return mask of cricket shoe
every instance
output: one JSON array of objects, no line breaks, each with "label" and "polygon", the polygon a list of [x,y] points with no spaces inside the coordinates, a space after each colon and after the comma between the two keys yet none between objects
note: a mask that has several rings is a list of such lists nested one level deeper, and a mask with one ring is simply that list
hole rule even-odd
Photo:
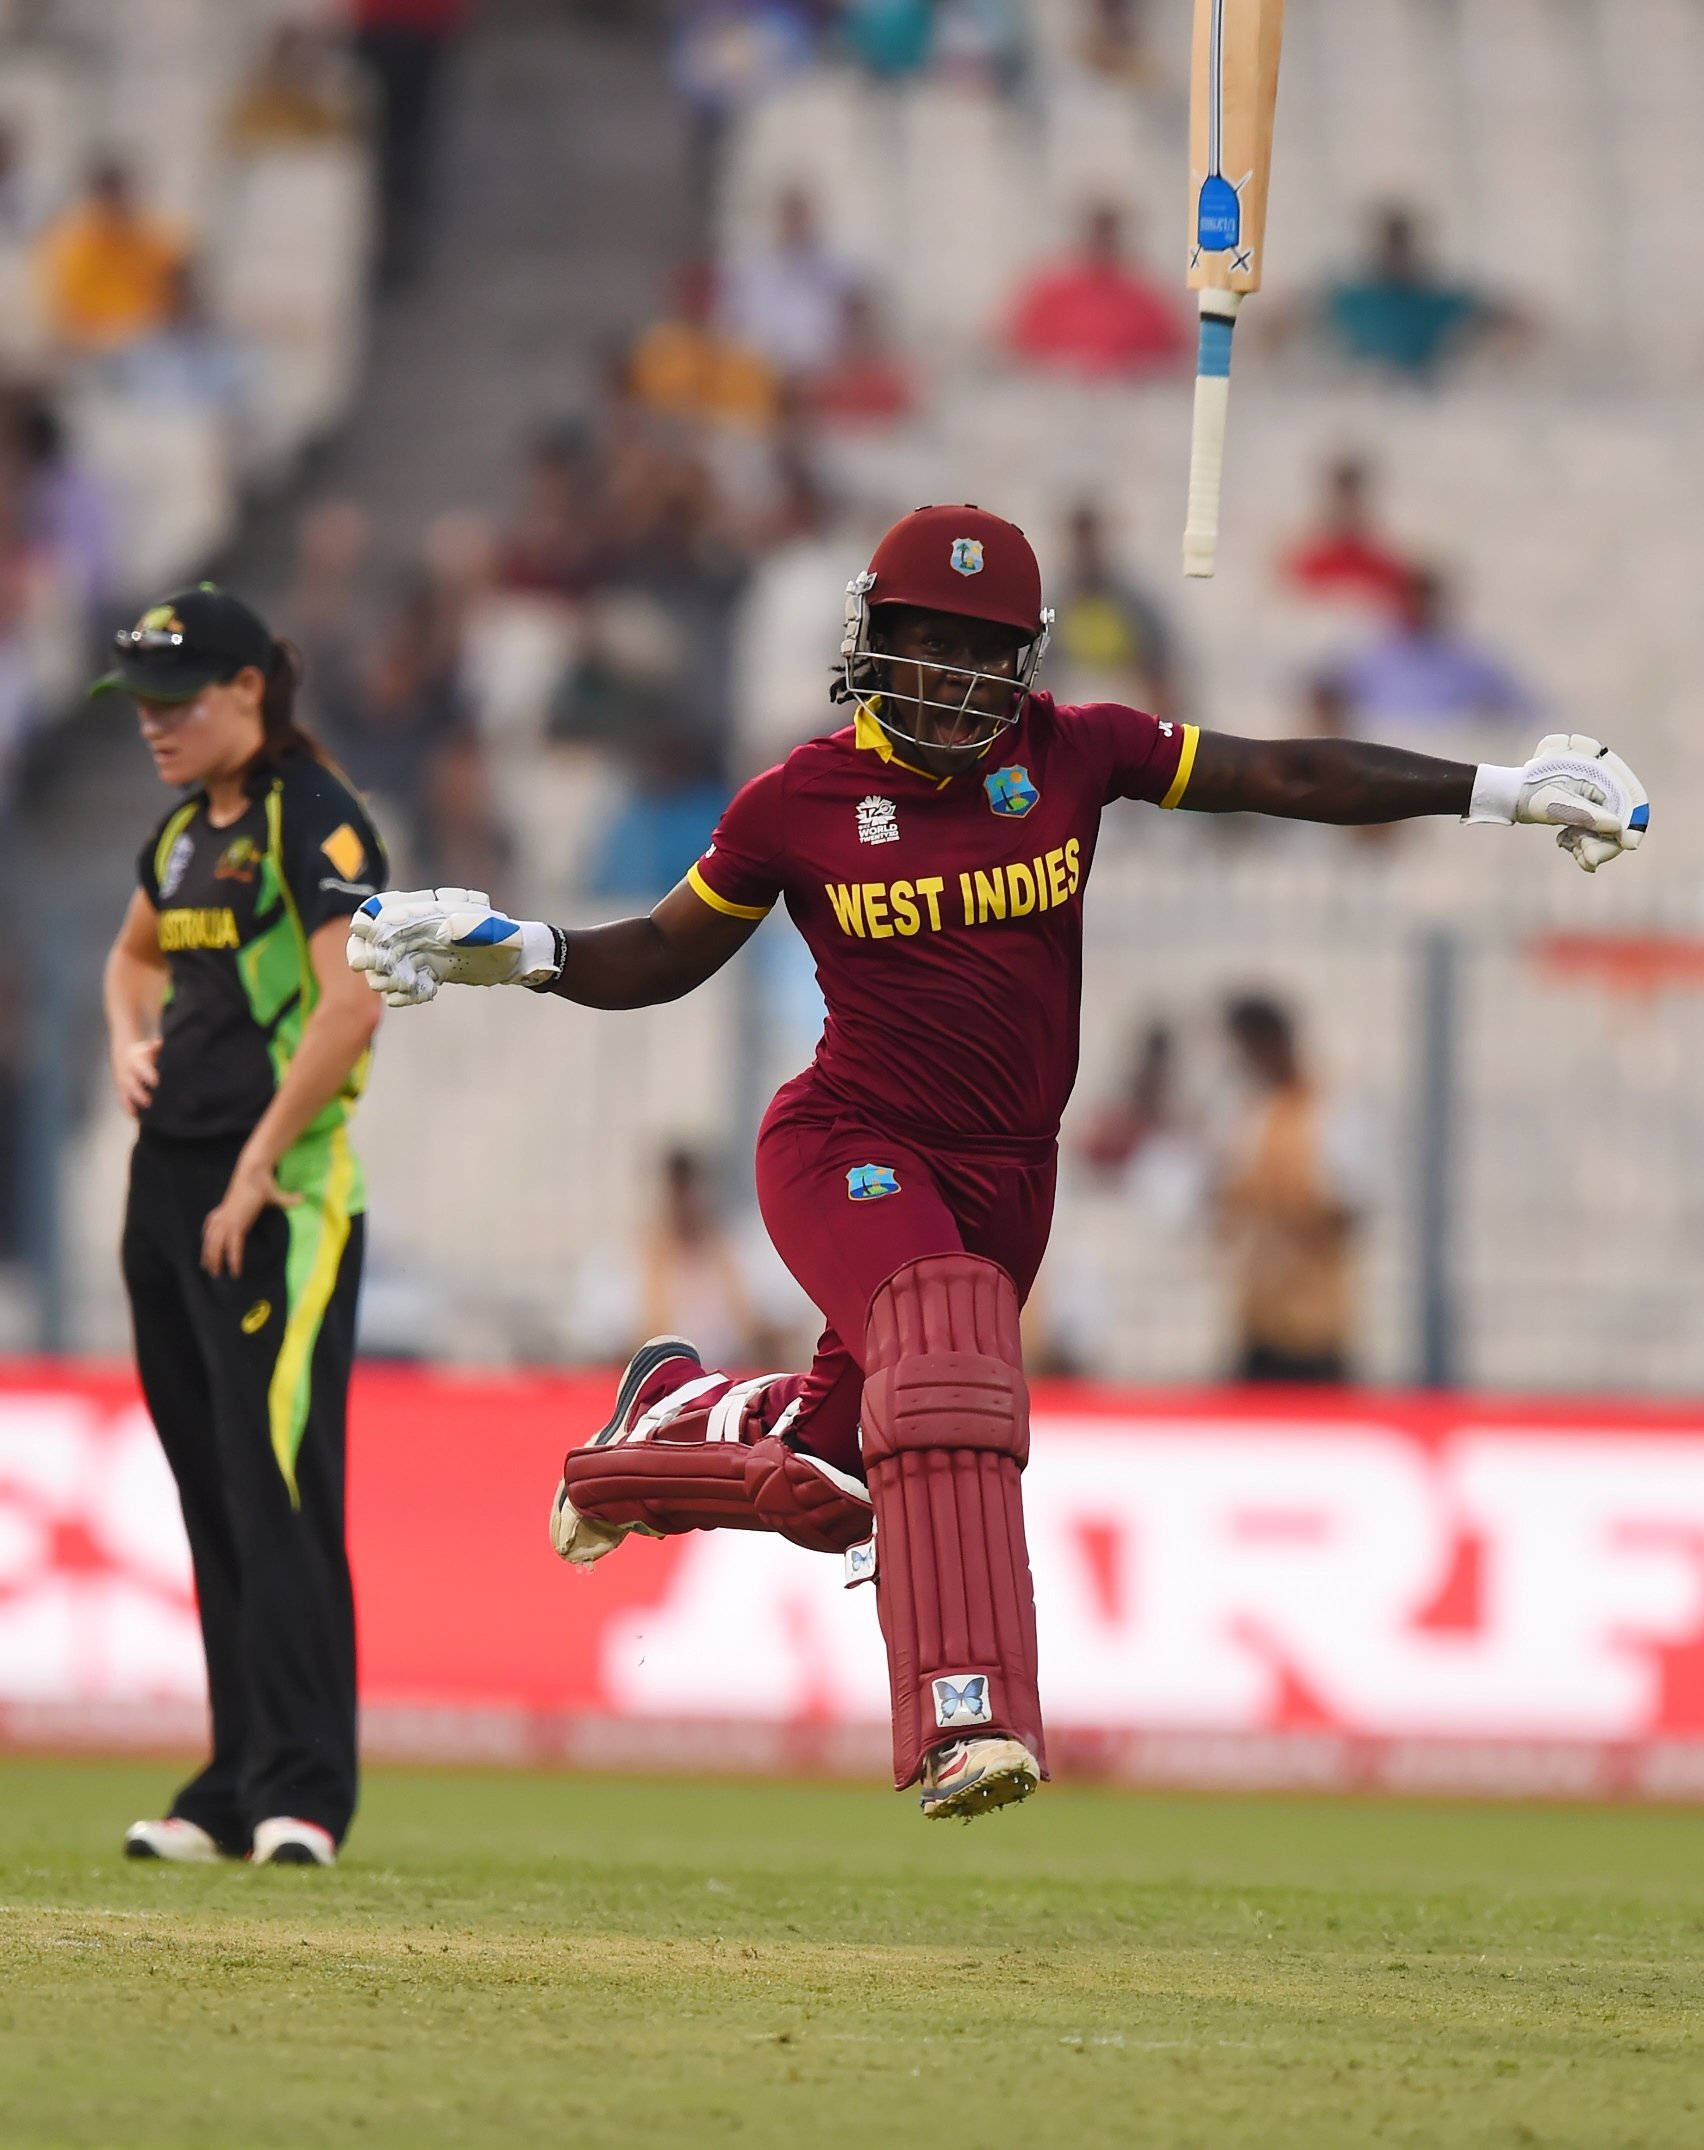
[{"label": "cricket shoe", "polygon": [[125,1858],[157,1860],[175,1863],[217,1863],[230,1856],[210,1833],[192,1821],[174,1817],[138,1820],[126,1831],[123,1845]]},{"label": "cricket shoe", "polygon": [[[693,1378],[703,1373],[701,1355],[689,1341],[676,1336],[660,1336],[647,1341],[630,1360],[621,1378],[610,1420],[582,1446],[590,1448],[604,1447],[648,1433],[647,1419],[662,1415],[665,1404],[686,1408],[699,1392],[725,1377]],[[588,1566],[605,1556],[634,1531],[647,1536],[660,1535],[643,1524],[611,1524],[581,1515],[570,1505],[565,1476],[554,1494],[550,1525],[552,1545],[559,1557],[573,1565]]]},{"label": "cricket shoe", "polygon": [[331,1833],[319,1825],[296,1817],[281,1816],[264,1819],[255,1827],[251,1857],[254,1864],[331,1867],[337,1861],[337,1843]]},{"label": "cricket shoe", "polygon": [[1026,1799],[1039,1787],[1040,1769],[1036,1758],[1022,1742],[1008,1737],[990,1736],[954,1742],[932,1750],[925,1760],[921,1777],[920,1805],[925,1817],[970,1820],[981,1814]]}]

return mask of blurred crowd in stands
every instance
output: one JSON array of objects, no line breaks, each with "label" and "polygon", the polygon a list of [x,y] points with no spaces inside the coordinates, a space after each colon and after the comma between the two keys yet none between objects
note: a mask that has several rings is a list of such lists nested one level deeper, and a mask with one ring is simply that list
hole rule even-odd
[{"label": "blurred crowd in stands", "polygon": [[[319,502],[303,516],[295,605],[320,717],[358,778],[395,803],[420,870],[471,881],[501,868],[511,831],[482,767],[483,715],[469,651],[492,599],[529,599],[560,614],[560,669],[549,690],[548,740],[602,748],[620,771],[621,802],[582,878],[592,890],[644,891],[670,880],[735,783],[821,723],[839,591],[874,525],[842,451],[928,422],[944,391],[924,352],[895,339],[878,290],[834,247],[805,174],[777,189],[763,241],[718,260],[708,225],[626,347],[610,354],[598,407],[533,422],[507,524],[446,516],[373,623],[364,534],[353,506]],[[43,335],[0,398],[0,802],[28,735],[67,693],[86,639],[134,597],[115,555],[113,488],[77,446],[76,406],[97,391],[139,415],[186,406],[223,429],[236,468],[255,480],[264,465],[267,356],[211,298],[208,266],[117,156],[97,153],[70,199],[43,200],[0,106],[0,237],[29,252]],[[729,127],[801,69],[840,64],[899,90],[913,77],[955,83],[968,96],[1021,99],[1033,86],[1027,10],[1009,0],[690,0],[678,10],[673,76],[695,122],[700,202],[713,203]],[[376,142],[380,283],[417,267],[433,194],[434,134],[445,58],[465,20],[463,0],[361,0],[345,37],[286,18],[232,92],[222,126],[232,165],[288,147],[370,137]],[[1527,715],[1533,695],[1454,623],[1449,579],[1381,529],[1370,471],[1350,460],[1326,474],[1319,518],[1277,570],[1299,597],[1362,607],[1368,623],[1340,663],[1298,688],[1298,720],[1322,729],[1396,728],[1463,711]],[[986,362],[1091,382],[1187,377],[1191,329],[1174,280],[1151,271],[1119,206],[1087,200],[1072,244],[1017,274]],[[1355,363],[1429,383],[1477,339],[1522,339],[1529,325],[1430,266],[1414,219],[1395,209],[1377,219],[1364,265],[1273,320],[1274,344],[1312,334]],[[1111,696],[1190,714],[1165,605],[1126,568],[1124,536],[1093,497],[1064,500],[1045,544],[1061,623],[1051,683],[1062,696]],[[1141,0],[1077,0],[1076,60],[1088,72],[1140,92],[1155,74]]]},{"label": "blurred crowd in stands", "polygon": [[[30,809],[79,735],[67,723],[111,633],[152,595],[215,569],[252,502],[290,486],[308,451],[340,422],[357,378],[368,282],[405,264],[430,205],[426,178],[439,58],[464,12],[459,0],[356,0],[339,20],[322,8],[232,11],[211,37],[191,11],[134,4],[82,14],[44,2],[0,17],[0,893],[17,894]],[[26,1188],[28,1147],[19,1131],[43,1090],[31,949],[0,950],[0,1273],[43,1228],[40,1191]]]},{"label": "blurred crowd in stands", "polygon": [[[288,19],[254,50],[251,67],[230,82],[207,149],[227,188],[192,221],[158,207],[136,161],[95,140],[78,167],[58,177],[62,151],[47,122],[57,96],[76,102],[83,64],[54,46],[8,48],[0,74],[0,275],[7,303],[0,339],[0,826],[29,747],[69,705],[95,646],[148,590],[148,577],[199,572],[233,532],[245,493],[285,480],[316,426],[337,412],[294,411],[289,358],[265,324],[244,319],[244,269],[223,258],[257,236],[243,220],[300,174],[302,154],[333,145],[356,160],[357,185],[368,138],[388,107],[345,39]],[[193,441],[193,466],[175,474],[184,495],[212,492],[204,513],[174,524],[170,469],[156,470],[149,441]],[[328,257],[360,241],[359,234],[331,233],[318,241]]]},{"label": "blurred crowd in stands", "polygon": [[[599,801],[588,842],[563,871],[583,894],[653,895],[678,877],[736,784],[825,723],[842,588],[891,506],[862,484],[862,453],[927,427],[950,390],[926,350],[898,338],[876,285],[834,244],[806,173],[778,184],[750,243],[719,257],[710,216],[629,340],[609,353],[593,407],[536,417],[524,438],[508,515],[446,513],[373,613],[366,532],[355,504],[321,501],[304,517],[290,620],[304,647],[318,721],[355,778],[377,793],[416,875],[483,886],[510,866],[526,819],[503,775],[504,728],[486,705],[519,646],[545,670],[541,748]],[[1422,735],[1434,718],[1527,716],[1536,697],[1457,621],[1448,577],[1383,528],[1373,470],[1348,457],[1321,474],[1321,505],[1273,572],[1299,602],[1335,606],[1344,620],[1344,655],[1295,687],[1298,728]],[[805,68],[854,67],[896,89],[922,75],[995,100],[1024,96],[1030,73],[1025,10],[1001,0],[698,0],[680,9],[673,75],[694,119],[697,201],[715,202],[730,132],[748,109]],[[1093,384],[1188,379],[1193,347],[1182,293],[1146,264],[1121,207],[1091,199],[1067,248],[1017,272],[984,365]],[[1167,605],[1127,564],[1125,536],[1104,500],[1079,494],[1040,533],[1060,623],[1047,683],[1064,699],[1111,698],[1214,720],[1191,705]],[[1428,385],[1477,339],[1520,338],[1526,324],[1432,269],[1414,220],[1397,210],[1376,219],[1366,263],[1274,323],[1272,344],[1329,340],[1346,360]],[[1081,0],[1078,58],[1085,69],[1137,89],[1151,78],[1143,9],[1129,0]]]},{"label": "blurred crowd in stands", "polygon": [[[775,181],[755,220],[719,217],[732,146],[761,104],[817,69],[848,71],[881,99],[942,85],[1023,125],[1045,71],[1024,0],[679,0],[670,64],[691,131],[691,241],[603,362],[596,394],[570,407],[521,413],[506,504],[446,505],[402,562],[358,501],[309,493],[296,515],[293,566],[276,614],[305,656],[310,720],[378,809],[401,879],[500,889],[513,904],[655,896],[680,877],[737,784],[825,725],[844,585],[902,499],[913,447],[947,416],[968,363],[981,381],[1032,378],[1067,395],[1186,389],[1195,339],[1181,279],[1124,202],[1087,193],[1036,258],[1014,257],[1000,306],[945,359],[843,245],[808,160]],[[31,335],[0,334],[0,830],[32,745],[71,703],[95,643],[147,594],[160,554],[127,540],[125,473],[96,442],[136,436],[185,411],[219,436],[237,501],[295,480],[304,450],[338,422],[332,391],[276,409],[293,307],[242,302],[245,236],[185,230],[155,203],[140,169],[96,143],[75,185],[54,194],[0,95],[0,262],[26,263]],[[1351,1267],[1363,1190],[1339,1109],[1307,1072],[1289,1009],[1256,991],[1225,1011],[1224,1042],[1241,1075],[1240,1106],[1210,1128],[1190,1113],[1173,1030],[1145,1027],[1122,1095],[1094,1114],[1080,1170],[1212,1225],[1237,1271],[1241,1371],[1339,1379],[1353,1358]],[[1272,591],[1339,624],[1336,653],[1293,682],[1294,728],[1423,741],[1456,719],[1533,719],[1540,694],[1468,626],[1474,595],[1388,524],[1376,465],[1346,445],[1269,570]],[[343,29],[285,16],[228,91],[216,154],[240,208],[245,173],[333,151],[357,154],[375,213],[359,274],[380,297],[417,277],[430,247],[446,66],[470,17],[466,0],[353,0]],[[1521,357],[1540,326],[1439,264],[1422,221],[1394,203],[1341,234],[1345,267],[1315,290],[1265,307],[1252,355],[1328,377],[1345,369],[1430,397],[1463,365]],[[1168,597],[1140,571],[1119,499],[1077,479],[1057,486],[1038,539],[1059,624],[1044,683],[1063,700],[1111,699],[1235,729],[1236,711],[1201,707]],[[612,1350],[636,1326],[728,1331],[728,1357],[762,1358],[780,1320],[713,1224],[715,1174],[684,1151],[666,1160],[656,1225],[609,1332]],[[1145,0],[1057,0],[1075,21],[1065,65],[1131,99],[1176,97],[1176,68],[1157,61]],[[1064,1323],[1047,1348],[1061,1366],[1094,1358]],[[216,564],[201,525],[173,580]],[[0,1122],[23,1079],[0,1046]]]},{"label": "blurred crowd in stands", "polygon": [[[1184,1042],[1172,1021],[1143,1018],[1132,1043],[1121,1084],[1087,1110],[1065,1164],[1147,1229],[1168,1236],[1190,1228],[1207,1231],[1217,1245],[1231,1300],[1226,1379],[1335,1385],[1355,1378],[1360,1312],[1359,1245],[1372,1194],[1372,1147],[1362,1108],[1310,1064],[1293,1007],[1264,990],[1237,993],[1217,1013],[1217,1038]],[[1039,1342],[1051,1371],[1089,1372],[1105,1358],[1104,1323],[1118,1318],[1093,1283],[1066,1270],[1072,1303],[1044,1302],[1038,1312]]]}]

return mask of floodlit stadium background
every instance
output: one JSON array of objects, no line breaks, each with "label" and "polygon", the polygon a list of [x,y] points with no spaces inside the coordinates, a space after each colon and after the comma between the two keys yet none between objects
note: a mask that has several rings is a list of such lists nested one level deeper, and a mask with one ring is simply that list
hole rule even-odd
[{"label": "floodlit stadium background", "polygon": [[[329,0],[0,0],[0,360],[7,382],[43,385],[66,431],[58,463],[7,468],[0,657],[0,1347],[20,1361],[0,1397],[0,1690],[15,1737],[153,1684],[181,1704],[183,1684],[86,1638],[139,1632],[128,1575],[168,1627],[186,1615],[168,1508],[140,1554],[113,1514],[101,1443],[128,1439],[122,1399],[64,1369],[126,1348],[114,1250],[129,1129],[109,1095],[98,1028],[98,966],[159,798],[121,713],[76,699],[103,633],[174,581],[220,573],[308,648],[328,734],[374,793],[403,882],[483,854],[499,901],[573,923],[644,904],[687,865],[728,787],[821,723],[844,582],[892,516],[930,498],[979,499],[1022,522],[1057,569],[1071,510],[1088,502],[1176,640],[1179,708],[1203,725],[1274,735],[1307,726],[1307,684],[1370,639],[1366,612],[1298,599],[1276,564],[1313,521],[1326,462],[1365,456],[1384,535],[1449,577],[1465,627],[1530,688],[1533,714],[1381,728],[1463,757],[1519,761],[1544,729],[1600,732],[1648,783],[1655,829],[1638,860],[1588,881],[1531,833],[1418,826],[1385,843],[1120,810],[1109,816],[1089,909],[1084,1062],[1032,1351],[1090,1387],[1054,1391],[1053,1411],[1111,1417],[1159,1506],[1105,1504],[1106,1531],[1158,1529],[1178,1390],[1229,1439],[1247,1400],[1211,1393],[1234,1356],[1230,1281],[1209,1198],[1216,1132],[1236,1106],[1220,1018],[1232,992],[1273,994],[1295,1013],[1308,1060],[1359,1133],[1356,1364],[1370,1385],[1489,1393],[1494,1424],[1566,1436],[1545,1469],[1469,1493],[1445,1452],[1479,1407],[1354,1405],[1392,1502],[1434,1504],[1391,1630],[1479,1635],[1493,1672],[1396,1709],[1401,1734],[1690,1746],[1704,1734],[1704,1437],[1685,1407],[1704,1381],[1700,919],[1684,836],[1699,793],[1704,312],[1703,13],[1689,0],[1303,1],[1285,41],[1265,290],[1244,315],[1218,580],[1179,580],[1188,366],[1133,384],[1062,379],[1002,349],[1013,294],[1102,197],[1124,207],[1134,255],[1180,294],[1188,0],[1151,0],[1130,65],[1090,64],[1087,0],[943,8],[932,61],[879,81],[836,43],[832,9],[504,0],[415,11],[444,34],[427,206],[383,257],[377,47]],[[819,1011],[798,946],[778,919],[729,972],[684,1006],[613,1018],[473,993],[388,1021],[358,1132],[372,1191],[369,1346],[473,1381],[464,1445],[434,1448],[442,1503],[477,1508],[482,1453],[523,1439],[539,1497],[515,1523],[515,1559],[541,1564],[555,1394],[570,1437],[590,1390],[535,1391],[534,1374],[621,1357],[644,1325],[643,1252],[669,1147],[705,1156],[759,1326],[796,1352],[809,1322],[756,1243],[747,1149],[769,1089],[808,1058]],[[784,187],[806,189],[832,254],[875,301],[915,405],[903,420],[848,429],[794,411],[762,430],[659,425],[612,399],[613,358],[666,311],[678,264],[707,251],[730,277],[764,249]],[[40,238],[103,148],[123,154],[149,207],[185,233],[240,382],[68,356],[41,302]],[[1516,325],[1420,386],[1358,368],[1304,326],[1311,297],[1358,260],[1372,211],[1412,205],[1440,271],[1494,299]],[[643,463],[647,429],[700,470],[646,552],[588,595],[520,571],[542,434]],[[1366,1618],[1383,1509],[1327,1511],[1306,1444],[1345,1416],[1296,1403],[1259,1419],[1303,1536],[1361,1531],[1364,1560],[1324,1564],[1318,1633]],[[1281,1633],[1206,1728],[1382,1738],[1392,1731]],[[383,1700],[555,1721],[645,1709],[613,1686],[504,1693],[498,1645],[478,1677],[415,1661]],[[1177,1122],[1157,1156],[1097,1168],[1088,1154],[1146,1027],[1173,1034]],[[327,126],[286,141],[234,119],[279,23],[320,25]],[[462,728],[414,759],[383,727],[379,681],[425,643]],[[1554,1618],[1583,1562],[1603,1588],[1535,1716],[1498,1647]],[[587,682],[610,676],[693,746],[674,760],[596,739]],[[702,1698],[712,1715],[862,1718],[857,1680],[819,1696]],[[370,1389],[375,1455],[413,1411],[448,1392],[428,1373]],[[1176,1702],[1110,1678],[1107,1724],[1167,1730]],[[1136,1574],[1085,1553],[1116,1637]],[[1197,1640],[1271,1608],[1227,1586]],[[736,88],[707,102],[707,52]]]}]

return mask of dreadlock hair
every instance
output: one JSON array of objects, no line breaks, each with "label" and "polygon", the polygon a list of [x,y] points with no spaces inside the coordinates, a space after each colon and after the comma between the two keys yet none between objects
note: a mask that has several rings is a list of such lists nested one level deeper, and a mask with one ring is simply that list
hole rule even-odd
[{"label": "dreadlock hair", "polygon": [[829,698],[831,703],[838,704],[850,701],[868,702],[880,693],[879,669],[866,652],[859,657],[849,669],[844,659],[837,659],[830,669]]}]

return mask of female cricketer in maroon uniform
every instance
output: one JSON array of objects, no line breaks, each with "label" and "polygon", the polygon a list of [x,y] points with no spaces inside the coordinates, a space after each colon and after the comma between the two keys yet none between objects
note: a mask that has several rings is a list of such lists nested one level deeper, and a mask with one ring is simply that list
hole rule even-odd
[{"label": "female cricketer in maroon uniform", "polygon": [[846,1553],[850,1580],[873,1579],[891,1675],[896,1785],[919,1782],[925,1813],[966,1817],[1027,1796],[1047,1773],[1020,1485],[1030,1437],[1018,1318],[1046,1248],[1054,1197],[1057,1129],[1077,1071],[1083,903],[1102,811],[1112,799],[1350,824],[1432,815],[1550,823],[1588,871],[1639,842],[1649,811],[1632,771],[1593,739],[1553,735],[1522,768],[1476,767],[1344,740],[1250,742],[1108,704],[1062,709],[1033,685],[1051,623],[1033,550],[1017,527],[973,507],[930,507],[902,520],[851,585],[836,697],[855,705],[853,724],[800,747],[737,794],[706,852],[650,915],[579,932],[506,917],[477,892],[441,889],[371,898],[354,917],[349,959],[394,1006],[430,1000],[442,982],[523,985],[595,1008],[628,1008],[680,998],[726,964],[779,900],[813,951],[828,1018],[813,1064],[772,1101],[757,1144],[756,1187],[771,1239],[826,1321],[811,1370],[735,1382],[677,1337],[652,1339],[627,1366],[607,1425],[568,1455],[551,1517],[554,1546],[571,1563],[595,1562],[631,1531],[663,1536],[705,1527],[774,1531],[810,1549]]}]

